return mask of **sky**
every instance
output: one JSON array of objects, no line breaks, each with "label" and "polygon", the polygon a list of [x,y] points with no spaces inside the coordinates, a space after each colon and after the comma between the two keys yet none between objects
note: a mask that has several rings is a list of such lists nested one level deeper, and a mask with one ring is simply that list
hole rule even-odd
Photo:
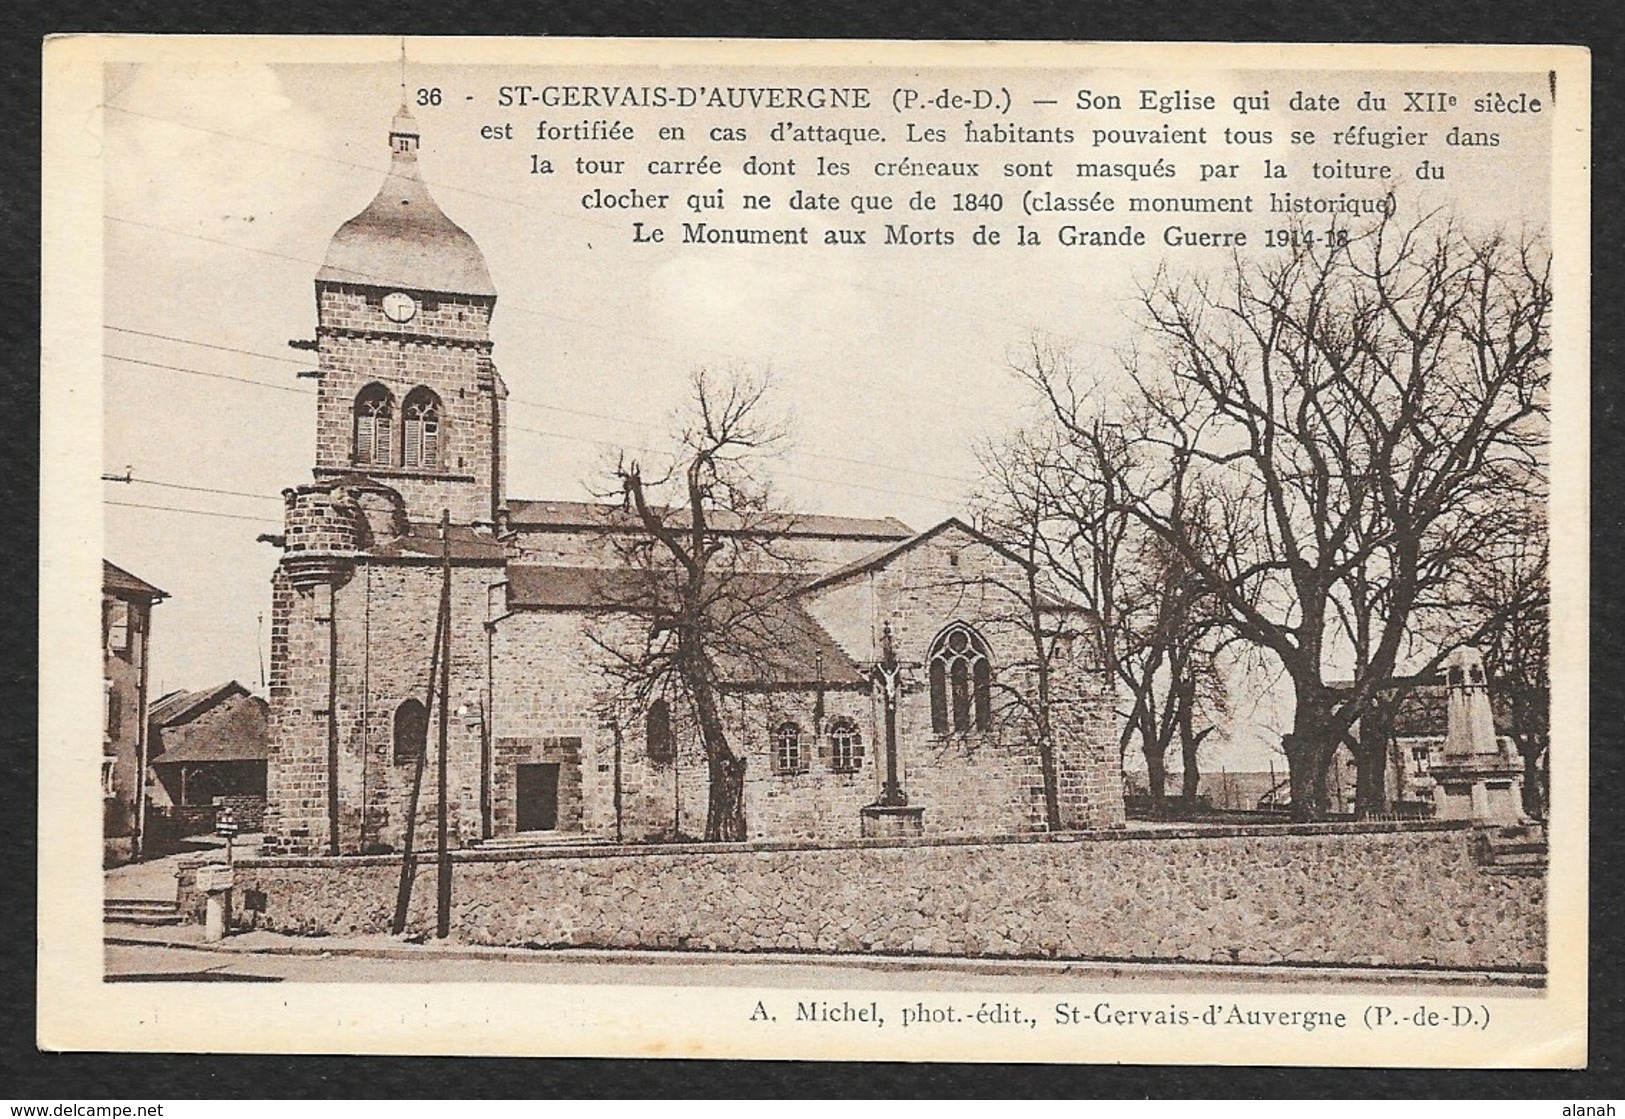
[{"label": "sky", "polygon": [[[791,416],[795,442],[772,472],[787,504],[807,511],[897,517],[918,529],[966,512],[979,478],[975,448],[1033,417],[1009,369],[1012,356],[1038,331],[1061,340],[1081,366],[1109,381],[1132,334],[1133,294],[1160,264],[1200,271],[1222,264],[1216,250],[1093,252],[1058,245],[938,248],[717,246],[633,243],[628,215],[583,210],[579,198],[594,186],[670,191],[676,209],[644,217],[677,238],[681,222],[838,225],[851,217],[851,196],[889,192],[898,210],[920,185],[945,200],[955,186],[926,180],[829,186],[807,172],[815,147],[786,148],[760,140],[777,119],[901,127],[886,107],[864,114],[781,112],[664,116],[648,111],[501,107],[500,86],[604,82],[606,71],[551,64],[455,65],[414,61],[409,43],[406,87],[442,90],[441,105],[419,107],[422,173],[441,207],[482,246],[499,296],[492,328],[495,360],[511,391],[509,497],[583,499],[604,483],[606,454],[664,446],[689,373],[699,364],[771,369],[778,405]],[[268,652],[269,581],[278,553],[256,536],[279,531],[282,489],[310,480],[315,419],[311,356],[286,344],[314,336],[314,278],[332,233],[373,198],[388,166],[387,128],[401,98],[400,64],[374,40],[361,63],[190,61],[183,50],[158,61],[106,66],[101,117],[104,419],[101,471],[136,480],[103,485],[105,556],[171,594],[155,613],[153,694],[236,679],[258,691]],[[1496,150],[1450,152],[1448,180],[1424,185],[1402,175],[1404,206],[1449,205],[1476,221],[1516,229],[1549,219],[1548,134],[1541,121],[1496,122],[1504,141]],[[1036,71],[1017,91],[1070,104],[1075,91],[1198,88],[1228,107],[1236,96],[1269,91],[1271,110],[1211,122],[1273,131],[1324,125],[1285,106],[1306,77],[1282,72],[1131,72],[1103,67]],[[675,67],[617,71],[614,83],[859,84],[876,89],[1006,88],[1009,71],[825,70],[796,74],[767,65],[724,73]],[[1466,101],[1492,88],[1546,94],[1544,75],[1343,75],[1316,76],[1311,87],[1353,102],[1367,87],[1454,90]],[[717,156],[726,170],[710,179],[586,178],[569,166],[577,154],[638,160],[669,151],[675,157]],[[623,119],[641,131],[634,145],[557,144],[481,139],[481,128],[508,124],[527,137],[541,120]],[[1264,768],[1282,727],[1276,705],[1243,697],[1221,749],[1231,769]],[[1276,143],[1234,159],[1276,158],[1306,190],[1307,162],[1326,153]],[[784,205],[794,189],[832,190],[846,201],[838,215],[792,214]],[[1274,183],[1194,184],[1195,153],[1181,153],[1180,194],[1220,190],[1263,197]],[[1087,130],[1101,121],[1061,109],[1025,110],[1007,119]],[[747,154],[799,160],[794,179],[745,176],[741,163]],[[1009,200],[993,224],[1012,236],[1022,184],[986,179],[975,185]],[[1011,156],[949,140],[932,157],[977,158],[993,169]],[[680,207],[687,194],[723,190],[726,208],[695,215]],[[834,152],[860,162],[914,153],[894,144]],[[715,125],[747,127],[757,138],[741,146],[705,135]],[[738,209],[747,191],[775,197],[770,218]],[[659,147],[654,128],[682,120],[689,140]],[[956,135],[973,111],[919,117]],[[532,155],[556,159],[559,174],[531,174]],[[1148,127],[1181,118],[1139,114],[1118,124]],[[1074,145],[1058,162],[1103,156]],[[1416,158],[1391,152],[1384,157],[1408,172]],[[1081,179],[1046,184],[1075,194]]]}]

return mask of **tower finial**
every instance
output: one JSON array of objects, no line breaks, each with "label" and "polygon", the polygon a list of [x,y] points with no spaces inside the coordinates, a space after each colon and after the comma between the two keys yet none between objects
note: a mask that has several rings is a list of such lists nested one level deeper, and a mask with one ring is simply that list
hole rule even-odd
[{"label": "tower finial", "polygon": [[400,79],[401,103],[404,107],[407,103],[406,80],[406,40],[402,35],[400,47]]}]

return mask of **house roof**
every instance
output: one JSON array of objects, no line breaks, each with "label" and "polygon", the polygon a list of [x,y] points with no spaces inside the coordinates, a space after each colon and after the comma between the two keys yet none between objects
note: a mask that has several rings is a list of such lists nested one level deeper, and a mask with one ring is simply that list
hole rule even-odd
[{"label": "house roof", "polygon": [[147,599],[154,602],[170,597],[168,593],[160,589],[104,559],[103,564],[103,585],[104,591],[116,594]]},{"label": "house roof", "polygon": [[[151,761],[155,765],[264,760],[268,757],[267,706],[264,700],[250,695],[244,686],[233,680],[205,689],[169,693],[152,706],[149,717],[154,733],[154,746],[160,751]],[[223,719],[197,725],[195,721],[202,715],[233,701],[243,705]]]},{"label": "house roof", "polygon": [[[802,589],[810,591],[824,588],[881,568],[897,557],[926,543],[951,529],[960,531],[1023,569],[1030,568],[1030,564],[1008,548],[955,517],[951,517],[931,528],[836,568],[809,581]],[[1042,593],[1040,605],[1047,610],[1087,612],[1087,608]]]},{"label": "house roof", "polygon": [[210,688],[193,691],[177,691],[166,694],[150,707],[149,719],[155,726],[170,727],[183,724],[235,694],[248,695],[247,688],[233,680]]},{"label": "house roof", "polygon": [[[715,655],[722,681],[735,686],[782,686],[822,682],[832,686],[860,684],[867,680],[865,673],[806,610],[798,598],[799,584],[795,576],[756,572],[731,572],[719,575],[711,605],[720,627],[733,632],[733,639]],[[508,603],[512,609],[624,612],[637,613],[663,599],[670,601],[675,597],[677,573],[628,568],[590,568],[511,563],[508,568]]]},{"label": "house roof", "polygon": [[261,723],[261,734],[245,731],[208,736],[198,735],[187,738],[152,759],[152,765],[193,764],[208,762],[261,761],[268,759],[268,742]]},{"label": "house roof", "polygon": [[[749,532],[794,537],[825,537],[888,540],[907,538],[914,530],[895,518],[863,518],[801,513],[768,514],[759,521],[748,523],[738,515],[725,510],[714,510],[711,515],[713,529],[723,533]],[[614,532],[635,532],[642,528],[635,514],[618,504],[564,501],[509,499],[508,504],[510,524],[521,528]]]}]

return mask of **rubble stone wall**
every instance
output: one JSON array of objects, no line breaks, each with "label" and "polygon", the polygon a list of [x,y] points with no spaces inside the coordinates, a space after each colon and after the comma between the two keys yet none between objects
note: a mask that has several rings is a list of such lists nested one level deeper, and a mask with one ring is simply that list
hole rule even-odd
[{"label": "rubble stone wall", "polygon": [[[976,842],[939,839],[834,843],[818,846],[775,844],[698,845],[518,853],[464,852],[455,861],[453,936],[475,944],[1014,957],[1542,969],[1545,961],[1545,879],[1497,875],[1470,854],[1470,829],[1432,824],[1301,826],[1131,834],[1108,832]],[[262,928],[315,935],[375,933],[388,929],[399,873],[398,858],[270,859],[239,862],[237,886],[263,893],[263,910],[252,916]],[[433,861],[419,866],[410,925],[432,932],[436,885]]]}]

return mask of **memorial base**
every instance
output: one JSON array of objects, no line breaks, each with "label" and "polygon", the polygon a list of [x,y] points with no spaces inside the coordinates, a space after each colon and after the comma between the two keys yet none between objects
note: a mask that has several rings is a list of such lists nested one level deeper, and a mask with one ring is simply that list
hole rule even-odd
[{"label": "memorial base", "polygon": [[923,807],[909,806],[887,806],[875,804],[861,808],[861,835],[865,838],[903,838],[920,836],[923,832]]}]

